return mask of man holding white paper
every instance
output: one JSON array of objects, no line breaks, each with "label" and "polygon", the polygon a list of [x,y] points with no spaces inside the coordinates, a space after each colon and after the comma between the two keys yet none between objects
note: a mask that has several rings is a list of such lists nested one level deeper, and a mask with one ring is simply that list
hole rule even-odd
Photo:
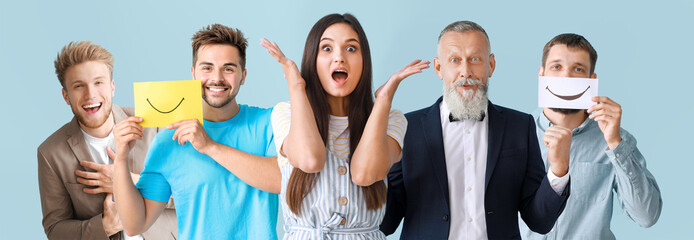
[{"label": "man holding white paper", "polygon": [[193,36],[193,65],[190,70],[193,78],[202,81],[202,113],[205,127],[196,119],[183,120],[169,125],[168,129],[157,134],[150,147],[142,176],[135,186],[126,175],[128,167],[123,160],[130,143],[141,136],[142,126],[138,125],[142,118],[132,117],[115,127],[114,132],[118,152],[115,159],[114,190],[117,204],[126,234],[135,234],[146,230],[164,207],[165,200],[172,196],[178,212],[179,239],[276,239],[278,200],[281,176],[277,163],[270,117],[272,110],[238,104],[235,98],[246,77],[245,61],[247,42],[241,31],[218,24],[213,24],[202,29]]},{"label": "man holding white paper", "polygon": [[[625,130],[620,128],[622,112],[621,106],[610,98],[597,95],[597,74],[594,72],[598,54],[585,38],[576,34],[560,34],[544,45],[542,65],[539,69],[539,101],[542,108],[533,114],[537,125],[537,135],[539,140],[549,133],[548,129],[558,126],[572,129],[572,135],[569,167],[572,180],[571,185],[572,194],[563,213],[547,235],[541,235],[530,230],[520,221],[521,230],[524,239],[616,239],[610,228],[613,203],[613,191],[617,193],[618,200],[628,217],[643,227],[649,227],[656,223],[661,213],[662,201],[659,189],[655,179],[646,167],[645,159],[636,146],[636,139]],[[540,145],[546,167],[550,167],[547,161],[547,147]],[[581,106],[580,100],[590,99],[591,104]],[[568,81],[565,83],[551,83],[558,80]],[[552,79],[544,77],[561,77],[565,79]],[[589,92],[590,88],[594,89],[593,93]],[[581,87],[587,90],[581,92]],[[557,99],[551,100],[552,96]]]}]

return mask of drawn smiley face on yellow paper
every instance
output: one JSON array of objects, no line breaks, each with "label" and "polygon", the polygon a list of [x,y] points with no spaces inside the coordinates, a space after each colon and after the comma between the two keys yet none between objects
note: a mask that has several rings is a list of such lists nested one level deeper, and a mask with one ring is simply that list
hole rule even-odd
[{"label": "drawn smiley face on yellow paper", "polygon": [[134,83],[134,91],[135,115],[144,118],[139,124],[144,127],[164,127],[170,124],[181,120],[190,119],[198,119],[202,125],[203,121],[202,116],[202,92],[200,80],[187,80],[183,81],[144,82]]}]

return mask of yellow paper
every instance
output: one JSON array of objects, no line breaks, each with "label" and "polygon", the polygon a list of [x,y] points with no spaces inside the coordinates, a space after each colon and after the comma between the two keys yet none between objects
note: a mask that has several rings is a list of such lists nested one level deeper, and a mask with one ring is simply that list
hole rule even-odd
[{"label": "yellow paper", "polygon": [[144,127],[164,127],[170,124],[181,120],[190,119],[198,119],[202,125],[203,121],[202,106],[202,89],[200,80],[187,80],[183,81],[138,82],[134,84],[134,95],[135,115],[144,118],[139,124]]}]

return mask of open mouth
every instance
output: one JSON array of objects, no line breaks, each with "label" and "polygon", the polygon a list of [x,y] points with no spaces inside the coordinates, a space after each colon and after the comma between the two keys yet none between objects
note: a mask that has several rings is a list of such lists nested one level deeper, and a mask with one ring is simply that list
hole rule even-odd
[{"label": "open mouth", "polygon": [[341,69],[339,68],[335,70],[334,70],[332,74],[332,76],[333,80],[337,82],[338,85],[341,85],[345,83],[348,77],[348,74],[345,69]]},{"label": "open mouth", "polygon": [[82,105],[83,110],[88,114],[93,114],[99,111],[102,105],[102,103],[98,102],[100,103],[92,103],[84,105]]},{"label": "open mouth", "polygon": [[561,99],[569,101],[574,100],[579,98],[587,92],[590,87],[589,85],[583,92],[575,95],[559,95],[554,93],[550,90],[548,86],[546,86],[546,90],[550,92],[553,95]]},{"label": "open mouth", "polygon": [[153,109],[161,113],[165,114],[170,113],[177,109],[181,104],[183,102],[184,98],[182,98],[178,104],[172,109],[168,111],[162,111],[157,108],[153,106],[149,99],[147,98],[146,100],[150,105]]}]

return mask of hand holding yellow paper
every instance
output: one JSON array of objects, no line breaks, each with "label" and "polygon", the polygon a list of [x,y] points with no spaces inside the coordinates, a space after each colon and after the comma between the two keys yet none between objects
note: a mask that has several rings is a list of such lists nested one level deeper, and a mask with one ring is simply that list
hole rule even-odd
[{"label": "hand holding yellow paper", "polygon": [[164,127],[170,124],[181,120],[190,119],[198,119],[202,125],[203,121],[202,106],[202,89],[200,80],[187,80],[183,81],[138,82],[134,84],[134,95],[135,115],[144,118],[139,124],[144,127]]}]

